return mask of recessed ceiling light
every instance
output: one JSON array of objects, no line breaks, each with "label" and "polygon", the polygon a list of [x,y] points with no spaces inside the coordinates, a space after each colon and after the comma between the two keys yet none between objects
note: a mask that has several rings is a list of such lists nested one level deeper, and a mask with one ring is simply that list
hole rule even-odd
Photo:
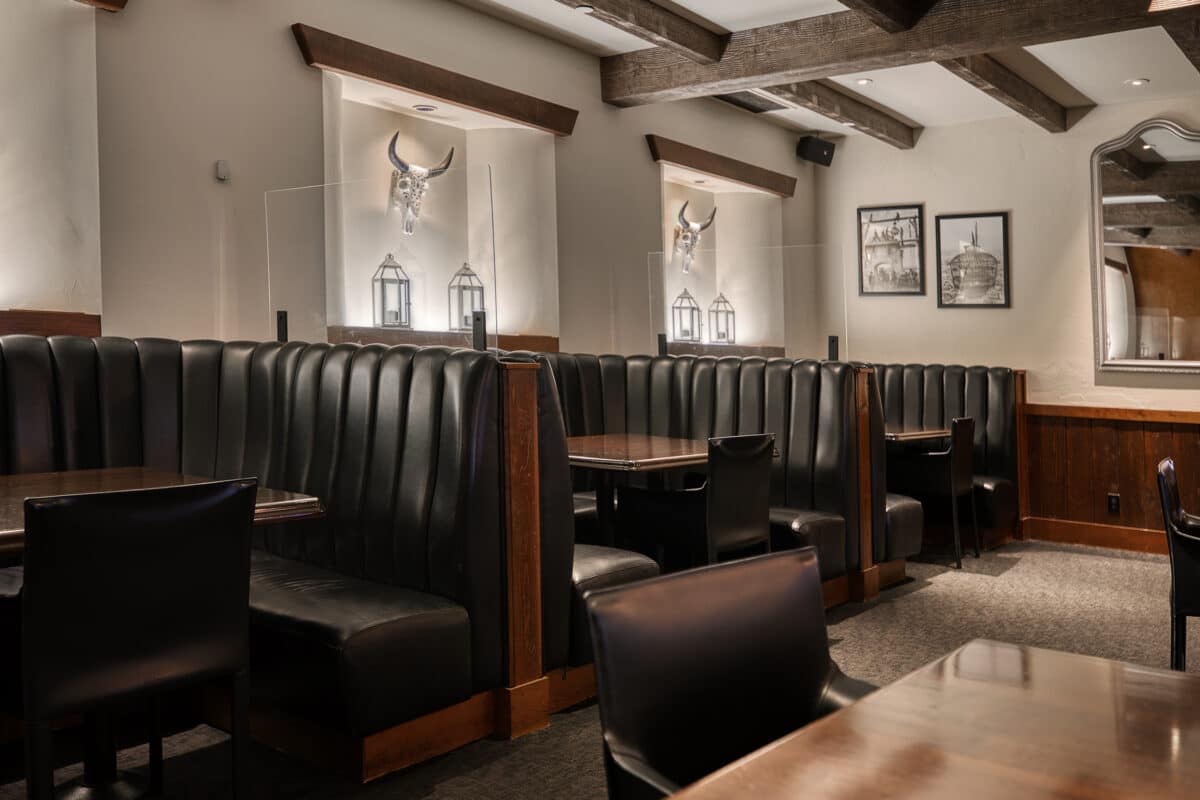
[{"label": "recessed ceiling light", "polygon": [[704,179],[695,179],[695,184],[700,185],[706,184],[708,180]]},{"label": "recessed ceiling light", "polygon": [[1132,87],[1142,87],[1150,84],[1151,80],[1148,78],[1133,78],[1125,81],[1125,84]]},{"label": "recessed ceiling light", "polygon": [[1154,144],[1147,143],[1143,143],[1141,147],[1142,150],[1149,151],[1156,149]]},{"label": "recessed ceiling light", "polygon": [[581,3],[575,7],[575,10],[580,13],[587,14],[592,14],[595,10],[593,6],[585,3]]},{"label": "recessed ceiling light", "polygon": [[852,128],[856,128],[856,123],[852,122],[846,122],[842,124],[846,127]]},{"label": "recessed ceiling light", "polygon": [[413,106],[414,111],[415,110],[422,113],[429,113],[437,111],[438,107],[434,105],[430,104],[417,104]]},{"label": "recessed ceiling light", "polygon": [[872,85],[874,83],[873,79],[867,78],[859,78],[854,82],[859,86],[864,87]]}]

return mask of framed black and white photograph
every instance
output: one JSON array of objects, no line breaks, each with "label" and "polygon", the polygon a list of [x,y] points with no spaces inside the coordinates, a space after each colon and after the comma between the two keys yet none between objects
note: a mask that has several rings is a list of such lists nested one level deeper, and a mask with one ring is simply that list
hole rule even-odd
[{"label": "framed black and white photograph", "polygon": [[936,219],[938,307],[984,307],[1011,308],[1008,212],[982,213],[938,215]]},{"label": "framed black and white photograph", "polygon": [[924,206],[919,204],[858,208],[859,246],[859,295],[925,295],[924,265]]}]

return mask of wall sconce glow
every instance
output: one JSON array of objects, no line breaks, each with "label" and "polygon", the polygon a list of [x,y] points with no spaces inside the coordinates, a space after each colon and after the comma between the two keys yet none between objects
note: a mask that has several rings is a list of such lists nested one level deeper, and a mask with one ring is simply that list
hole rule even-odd
[{"label": "wall sconce glow", "polygon": [[1127,80],[1123,83],[1128,86],[1138,88],[1149,85],[1152,81],[1148,78],[1132,78]]},{"label": "wall sconce glow", "polygon": [[711,343],[726,344],[734,344],[736,340],[736,316],[733,306],[721,292],[709,307],[709,334]]},{"label": "wall sconce glow", "polygon": [[685,288],[677,297],[672,305],[672,337],[674,341],[691,342],[701,342],[701,308],[689,291]]},{"label": "wall sconce glow", "polygon": [[411,282],[409,276],[389,252],[373,276],[372,283],[373,319],[375,327],[411,329]]},{"label": "wall sconce glow", "polygon": [[483,283],[467,262],[452,277],[448,287],[449,324],[451,331],[472,331],[473,312],[485,310]]}]

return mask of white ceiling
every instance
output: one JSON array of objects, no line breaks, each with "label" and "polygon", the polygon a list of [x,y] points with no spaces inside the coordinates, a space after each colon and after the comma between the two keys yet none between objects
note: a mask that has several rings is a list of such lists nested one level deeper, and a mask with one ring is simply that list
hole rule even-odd
[{"label": "white ceiling", "polygon": [[1155,155],[1167,161],[1195,161],[1200,160],[1200,142],[1184,139],[1165,129],[1157,128],[1145,132],[1141,137],[1144,142],[1153,146]]},{"label": "white ceiling", "polygon": [[[453,105],[437,99],[391,87],[378,84],[352,76],[342,75],[342,96],[344,100],[372,106],[465,130],[505,128],[529,129],[524,125],[477,111]],[[432,112],[418,112],[413,106],[426,104],[436,106],[437,110]]]},{"label": "white ceiling", "polygon": [[691,188],[716,194],[731,193],[750,193],[774,196],[762,190],[705,173],[671,164],[662,164],[662,178],[666,182],[687,186]]},{"label": "white ceiling", "polygon": [[[1026,48],[1027,52],[1015,51],[1000,60],[1031,80],[1048,68],[1061,78],[1040,87],[1061,102],[1111,104],[1200,93],[1200,74],[1162,28],[1150,28]],[[869,101],[890,109],[924,127],[946,126],[994,118],[1016,116],[1014,112],[937,65],[928,63],[832,78]],[[554,0],[457,0],[462,3],[602,56],[648,48],[648,43]],[[836,0],[659,0],[660,4],[733,31],[845,10]],[[766,114],[777,122],[800,129],[853,135],[857,132],[812,112],[791,109]],[[1124,83],[1131,78],[1150,78],[1149,85],[1134,88]],[[856,79],[869,76],[874,82],[869,88],[855,85]]]}]

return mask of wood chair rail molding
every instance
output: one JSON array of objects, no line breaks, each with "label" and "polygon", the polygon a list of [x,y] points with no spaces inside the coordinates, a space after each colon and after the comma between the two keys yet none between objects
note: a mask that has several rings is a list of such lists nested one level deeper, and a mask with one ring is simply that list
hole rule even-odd
[{"label": "wood chair rail molding", "polygon": [[782,197],[794,197],[797,182],[797,178],[672,140],[653,134],[647,134],[646,138],[653,160],[660,163],[666,163],[726,179]]},{"label": "wood chair rail molding", "polygon": [[297,22],[291,29],[306,63],[311,66],[414,92],[458,106],[472,109],[561,136],[569,136],[573,131],[579,111],[356,41]]}]

